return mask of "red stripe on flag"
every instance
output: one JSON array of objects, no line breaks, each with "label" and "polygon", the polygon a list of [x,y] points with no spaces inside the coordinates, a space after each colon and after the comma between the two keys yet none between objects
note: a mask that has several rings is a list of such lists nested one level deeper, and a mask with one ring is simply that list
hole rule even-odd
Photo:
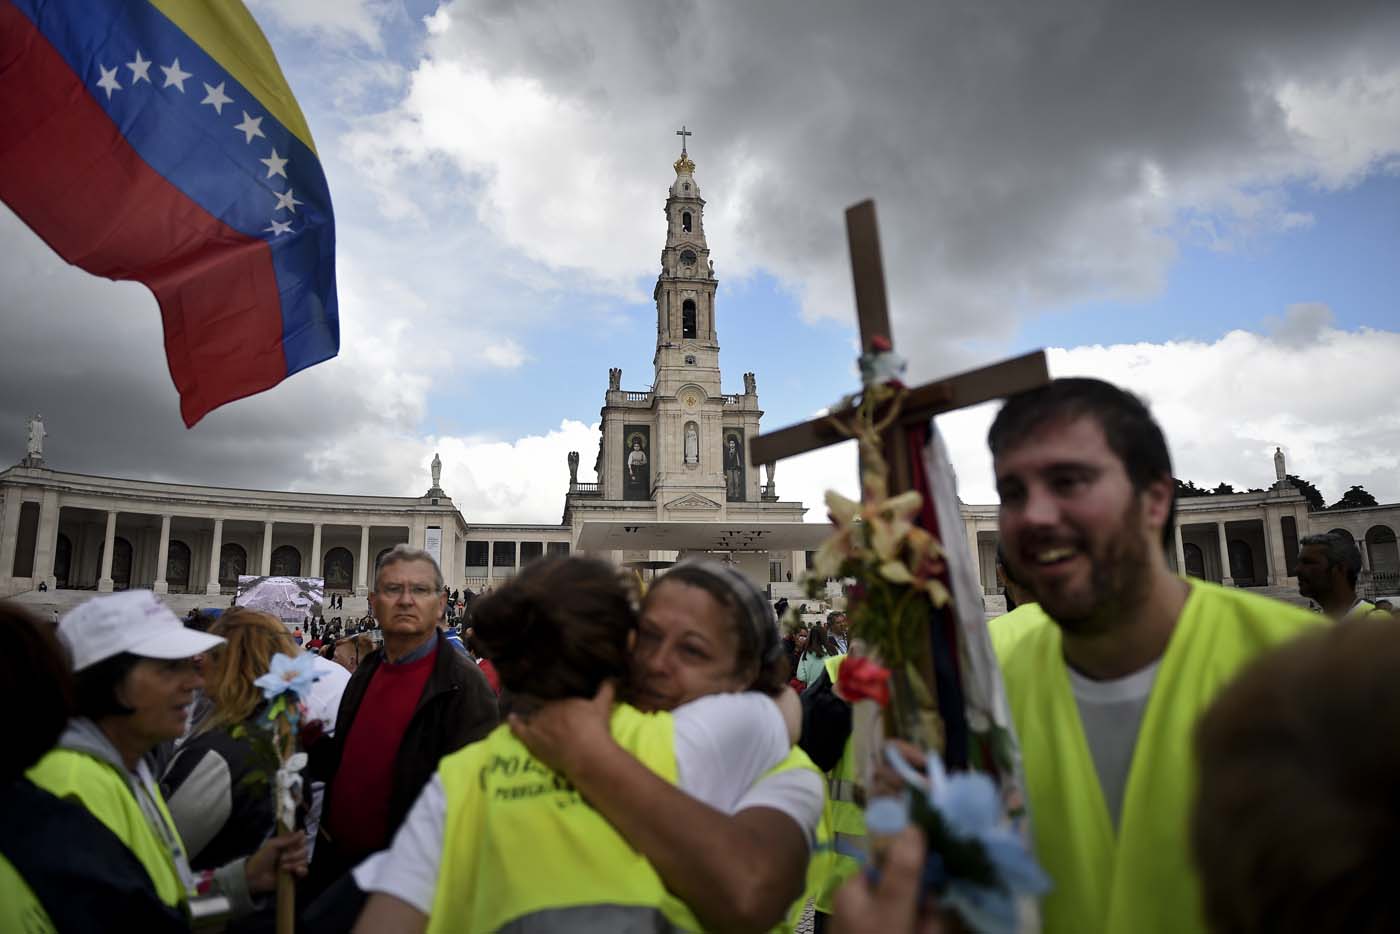
[{"label": "red stripe on flag", "polygon": [[269,244],[239,233],[199,207],[140,158],[52,45],[9,0],[0,0],[0,175],[0,198],[65,260],[89,272],[112,279],[141,281],[153,291],[161,310],[168,363],[186,426],[191,426],[216,406],[268,389],[286,377],[280,297]]}]

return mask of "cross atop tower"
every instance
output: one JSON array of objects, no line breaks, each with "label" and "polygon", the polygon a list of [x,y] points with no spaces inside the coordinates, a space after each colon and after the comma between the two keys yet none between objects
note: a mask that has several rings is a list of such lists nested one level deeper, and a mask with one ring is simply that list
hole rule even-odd
[{"label": "cross atop tower", "polygon": [[686,145],[686,137],[693,135],[693,132],[687,130],[684,124],[681,129],[675,133],[682,138],[682,157],[687,156]]}]

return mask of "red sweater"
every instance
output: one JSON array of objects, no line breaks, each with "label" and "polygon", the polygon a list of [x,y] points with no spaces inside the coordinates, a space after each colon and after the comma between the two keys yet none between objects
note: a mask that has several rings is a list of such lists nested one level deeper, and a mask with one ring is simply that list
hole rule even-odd
[{"label": "red sweater", "polygon": [[435,648],[424,657],[402,665],[383,663],[376,669],[357,710],[343,749],[326,826],[341,851],[368,855],[390,844],[388,813],[393,783],[393,767],[403,737],[432,670],[437,652]]}]

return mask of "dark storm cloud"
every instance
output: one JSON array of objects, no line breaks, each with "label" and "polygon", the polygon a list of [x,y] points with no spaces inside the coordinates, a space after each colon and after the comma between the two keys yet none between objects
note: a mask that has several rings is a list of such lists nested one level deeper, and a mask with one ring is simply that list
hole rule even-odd
[{"label": "dark storm cloud", "polygon": [[[447,5],[450,25],[431,47],[433,56],[542,82],[548,93],[589,106],[601,120],[658,126],[690,124],[701,178],[711,199],[742,199],[741,244],[723,245],[801,285],[809,313],[848,316],[851,303],[841,208],[869,195],[878,201],[897,326],[902,337],[951,362],[967,357],[966,340],[1003,338],[1030,312],[1061,303],[1107,297],[1143,297],[1158,289],[1176,248],[1168,234],[1181,208],[1218,211],[1221,226],[1248,222],[1253,230],[1283,223],[1259,214],[1282,203],[1259,189],[1337,169],[1311,162],[1277,95],[1290,82],[1328,86],[1380,74],[1400,57],[1400,5],[1392,3],[1218,2],[873,2],[770,0],[762,3],[619,0],[590,4],[586,16],[559,0],[492,0]],[[1221,203],[1243,189],[1247,203]]]}]

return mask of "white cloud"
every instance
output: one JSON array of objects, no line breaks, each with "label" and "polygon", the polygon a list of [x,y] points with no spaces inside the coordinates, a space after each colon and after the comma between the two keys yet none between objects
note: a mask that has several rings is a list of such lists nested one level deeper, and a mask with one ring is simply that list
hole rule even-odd
[{"label": "white cloud", "polygon": [[[1132,390],[1147,400],[1166,435],[1177,475],[1205,487],[1227,482],[1239,490],[1268,487],[1274,480],[1272,457],[1276,445],[1287,454],[1289,472],[1316,483],[1330,504],[1353,484],[1361,484],[1383,503],[1400,502],[1400,376],[1400,332],[1334,329],[1327,306],[1308,305],[1290,308],[1285,325],[1272,337],[1236,330],[1214,342],[1145,343],[1049,350],[1052,376],[1095,376]],[[939,418],[965,503],[997,502],[986,434],[1000,404],[990,403]],[[823,494],[829,487],[852,497],[856,489],[856,451],[848,444],[786,461],[779,467],[779,489],[784,498],[801,498],[811,508],[807,521],[824,521]]]},{"label": "white cloud", "polygon": [[296,0],[290,3],[283,0],[250,0],[249,6],[258,14],[274,18],[283,27],[337,43],[359,42],[372,49],[382,49],[381,23],[395,9],[391,0]]}]

